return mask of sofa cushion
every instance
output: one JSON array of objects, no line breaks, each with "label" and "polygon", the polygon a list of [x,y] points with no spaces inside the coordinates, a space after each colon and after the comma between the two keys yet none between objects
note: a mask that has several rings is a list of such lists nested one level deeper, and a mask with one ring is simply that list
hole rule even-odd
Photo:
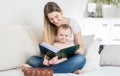
[{"label": "sofa cushion", "polygon": [[6,25],[2,26],[1,24],[0,29],[0,71],[3,70],[14,68],[20,67],[21,64],[25,63],[28,58],[33,55],[37,55],[36,50],[32,41],[25,29],[21,26],[17,25],[8,25],[4,26]]},{"label": "sofa cushion", "polygon": [[96,69],[99,69],[100,67],[99,63],[100,61],[100,54],[98,53],[99,51],[100,43],[101,39],[98,38],[94,40],[90,45],[86,51],[85,55],[86,59],[86,63],[84,67],[83,68],[84,71],[88,71]]},{"label": "sofa cushion", "polygon": [[102,51],[100,55],[101,56],[100,59],[100,65],[104,66],[108,65],[106,66],[120,66],[120,45],[106,45]]},{"label": "sofa cushion", "polygon": [[87,50],[91,43],[93,42],[94,38],[94,34],[90,35],[84,35],[83,37],[83,41],[85,50]]}]

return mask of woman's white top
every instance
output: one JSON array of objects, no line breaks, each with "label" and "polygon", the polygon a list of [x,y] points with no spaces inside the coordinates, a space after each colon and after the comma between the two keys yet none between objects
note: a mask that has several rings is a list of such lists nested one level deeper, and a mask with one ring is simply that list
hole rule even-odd
[{"label": "woman's white top", "polygon": [[69,25],[71,26],[73,33],[74,34],[79,33],[77,32],[81,31],[80,27],[77,21],[71,18],[70,17]]}]

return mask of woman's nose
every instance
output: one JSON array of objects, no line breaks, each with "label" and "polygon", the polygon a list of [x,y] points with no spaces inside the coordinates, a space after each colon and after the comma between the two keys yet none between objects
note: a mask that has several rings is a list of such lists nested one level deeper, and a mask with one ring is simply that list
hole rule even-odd
[{"label": "woman's nose", "polygon": [[57,19],[54,19],[54,23],[57,23]]}]

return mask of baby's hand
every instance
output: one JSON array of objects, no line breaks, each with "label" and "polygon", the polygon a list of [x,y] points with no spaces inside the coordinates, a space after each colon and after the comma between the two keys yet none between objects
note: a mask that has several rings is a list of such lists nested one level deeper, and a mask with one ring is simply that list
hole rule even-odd
[{"label": "baby's hand", "polygon": [[44,65],[49,66],[50,65],[48,59],[44,57],[43,64]]},{"label": "baby's hand", "polygon": [[52,64],[57,64],[58,60],[58,56],[53,57],[50,61],[49,59],[49,64],[54,65]]}]

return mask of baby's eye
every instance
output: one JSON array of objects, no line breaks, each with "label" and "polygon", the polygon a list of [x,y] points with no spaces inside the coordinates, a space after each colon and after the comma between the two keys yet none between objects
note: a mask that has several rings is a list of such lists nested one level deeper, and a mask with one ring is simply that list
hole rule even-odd
[{"label": "baby's eye", "polygon": [[68,35],[65,35],[65,37],[68,37]]}]

